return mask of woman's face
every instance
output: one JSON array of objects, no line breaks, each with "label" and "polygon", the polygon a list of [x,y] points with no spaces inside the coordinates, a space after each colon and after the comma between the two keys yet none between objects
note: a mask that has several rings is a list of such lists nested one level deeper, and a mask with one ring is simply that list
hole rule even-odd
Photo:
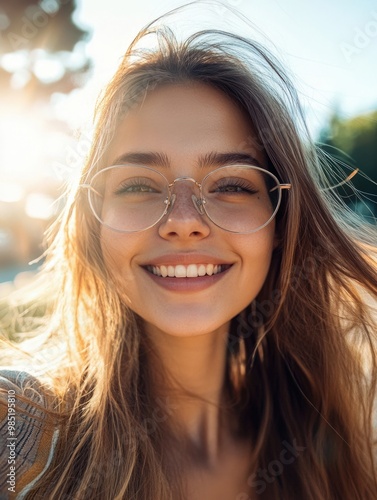
[{"label": "woman's face", "polygon": [[[156,331],[176,336],[194,336],[216,331],[226,332],[230,320],[248,305],[260,291],[268,272],[275,239],[274,221],[256,233],[248,234],[234,234],[217,227],[204,215],[200,215],[194,206],[191,196],[195,190],[193,182],[178,182],[175,186],[176,199],[172,210],[156,225],[144,231],[132,233],[119,233],[101,225],[101,243],[105,264],[112,274],[125,303],[144,320],[147,331]],[[233,155],[232,162],[244,163],[255,164],[248,156],[253,157],[263,166],[266,162],[262,151],[252,148],[254,133],[251,125],[241,110],[223,93],[207,85],[195,84],[167,85],[150,92],[139,106],[129,111],[118,128],[109,152],[109,165],[120,164],[143,165],[157,170],[165,175],[170,182],[179,177],[190,177],[200,182],[206,174],[224,164],[224,154]],[[156,274],[166,274],[165,269],[179,276],[165,277]],[[187,272],[195,277],[178,277]],[[210,275],[212,270],[221,272]],[[206,166],[200,166],[206,158]]]}]

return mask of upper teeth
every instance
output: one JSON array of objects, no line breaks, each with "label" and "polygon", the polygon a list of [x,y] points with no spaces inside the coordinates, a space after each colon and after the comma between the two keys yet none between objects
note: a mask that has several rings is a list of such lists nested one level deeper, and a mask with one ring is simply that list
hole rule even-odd
[{"label": "upper teeth", "polygon": [[177,278],[194,277],[209,275],[210,276],[218,273],[222,271],[222,265],[204,264],[191,264],[187,266],[183,265],[178,265],[174,266],[170,265],[166,266],[165,265],[157,266],[147,266],[147,270],[158,276],[163,277],[175,277]]}]

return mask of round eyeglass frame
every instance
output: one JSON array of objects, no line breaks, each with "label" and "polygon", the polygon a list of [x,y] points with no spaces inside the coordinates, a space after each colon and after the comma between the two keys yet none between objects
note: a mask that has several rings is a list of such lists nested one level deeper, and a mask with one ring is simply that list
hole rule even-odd
[{"label": "round eyeglass frame", "polygon": [[[128,167],[127,163],[119,165],[112,165],[100,170],[94,174],[89,183],[84,183],[79,186],[82,188],[87,189],[89,205],[94,216],[104,226],[116,232],[123,233],[132,233],[145,231],[153,227],[157,224],[170,212],[174,205],[176,195],[173,191],[174,186],[177,182],[184,181],[193,182],[199,189],[199,198],[192,194],[191,198],[196,209],[201,216],[206,215],[213,224],[225,231],[236,234],[252,234],[266,227],[275,217],[280,207],[282,196],[282,190],[288,190],[292,188],[291,183],[281,183],[273,173],[261,167],[254,165],[233,164],[225,165],[217,168],[206,174],[200,183],[193,178],[186,176],[179,177],[175,179],[170,183],[166,177],[159,171],[146,166],[142,166],[143,169],[149,170],[160,175],[165,181],[168,188],[168,195],[164,202],[166,206],[160,217],[154,222],[145,228],[133,230],[125,230],[115,228],[104,222],[97,214],[90,194],[92,191],[99,196],[104,197],[91,185],[97,176],[111,169]],[[206,205],[207,201],[203,195],[202,190],[202,186],[209,176],[213,175],[213,173],[231,167],[257,170],[271,177],[276,184],[268,193],[279,190],[276,206],[272,214],[264,224],[252,230],[246,231],[234,231],[223,227],[212,219],[206,209]]]}]

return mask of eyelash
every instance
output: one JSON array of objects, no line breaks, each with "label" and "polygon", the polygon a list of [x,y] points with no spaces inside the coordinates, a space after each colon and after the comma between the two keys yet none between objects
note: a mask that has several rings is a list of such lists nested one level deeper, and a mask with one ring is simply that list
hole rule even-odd
[{"label": "eyelash", "polygon": [[[227,180],[223,180],[218,183],[213,190],[214,192],[229,187],[240,188],[245,192],[249,193],[250,194],[255,194],[259,191],[256,189],[251,185],[243,180],[239,179],[231,179]],[[227,191],[230,192],[242,192],[240,191]]]},{"label": "eyelash", "polygon": [[[145,179],[130,179],[132,180],[126,181],[117,188],[114,192],[115,195],[119,195],[127,193],[144,192],[157,192]],[[139,189],[132,189],[137,188]]]}]

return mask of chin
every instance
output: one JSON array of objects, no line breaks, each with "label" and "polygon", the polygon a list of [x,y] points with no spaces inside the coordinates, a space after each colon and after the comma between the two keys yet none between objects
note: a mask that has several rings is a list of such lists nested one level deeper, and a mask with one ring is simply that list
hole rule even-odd
[{"label": "chin", "polygon": [[172,318],[168,321],[162,321],[160,322],[143,320],[146,331],[152,333],[157,331],[160,333],[179,338],[184,338],[200,336],[216,333],[222,333],[227,334],[228,332],[229,321],[220,324],[218,321],[202,321],[197,316],[194,320],[192,316],[189,318],[185,317],[185,318],[180,317]]}]

